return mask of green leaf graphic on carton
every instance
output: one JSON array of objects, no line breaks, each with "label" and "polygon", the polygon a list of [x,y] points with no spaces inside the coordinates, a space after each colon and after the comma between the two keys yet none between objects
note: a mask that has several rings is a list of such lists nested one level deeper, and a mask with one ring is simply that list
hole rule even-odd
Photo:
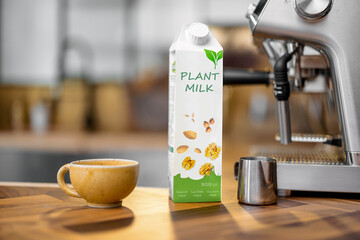
[{"label": "green leaf graphic on carton", "polygon": [[222,50],[217,53],[214,51],[206,49],[204,49],[205,52],[208,59],[214,63],[214,68],[215,70],[219,60],[223,58],[223,50]]},{"label": "green leaf graphic on carton", "polygon": [[171,70],[174,74],[176,71],[176,67],[175,66],[176,62],[174,61],[171,67],[173,68]]}]

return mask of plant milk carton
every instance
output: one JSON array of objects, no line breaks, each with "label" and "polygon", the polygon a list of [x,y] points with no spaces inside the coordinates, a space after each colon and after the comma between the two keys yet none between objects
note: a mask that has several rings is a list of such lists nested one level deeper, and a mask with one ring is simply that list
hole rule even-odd
[{"label": "plant milk carton", "polygon": [[169,174],[170,196],[174,202],[206,202],[221,201],[222,146],[223,65],[223,50],[206,25],[199,23],[194,23],[189,26],[185,26],[176,38],[170,48],[169,67],[169,118],[168,141]]}]

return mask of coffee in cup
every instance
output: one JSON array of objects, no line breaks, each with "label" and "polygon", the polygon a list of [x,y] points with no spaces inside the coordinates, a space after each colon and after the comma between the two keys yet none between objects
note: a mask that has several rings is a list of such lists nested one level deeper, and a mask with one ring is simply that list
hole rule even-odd
[{"label": "coffee in cup", "polygon": [[[98,208],[104,208],[117,207],[122,205],[122,200],[128,196],[134,189],[137,183],[139,172],[139,162],[131,160],[117,159],[89,159],[87,160],[81,160],[72,162],[61,167],[57,174],[57,181],[62,190],[70,196],[82,198],[87,201],[88,206]],[[70,179],[72,185],[74,189],[70,188],[64,181],[64,174],[69,171]]]}]

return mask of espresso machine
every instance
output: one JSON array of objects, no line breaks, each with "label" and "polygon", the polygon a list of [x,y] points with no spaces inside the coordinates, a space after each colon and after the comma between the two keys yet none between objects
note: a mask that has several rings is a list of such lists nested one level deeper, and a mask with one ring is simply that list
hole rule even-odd
[{"label": "espresso machine", "polygon": [[[279,134],[275,137],[281,144],[290,146],[292,142],[308,142],[329,144],[337,146],[338,151],[325,151],[309,154],[305,153],[277,152],[257,152],[256,155],[262,155],[275,158],[277,162],[277,181],[279,192],[289,192],[288,190],[360,193],[360,30],[358,26],[360,19],[358,0],[260,0],[249,6],[247,16],[254,41],[267,55],[269,60],[273,67],[273,73],[247,73],[249,82],[262,83],[272,79],[277,104],[279,125]],[[323,75],[329,102],[333,101],[338,119],[340,131],[340,135],[310,134],[292,133],[291,128],[291,118],[289,108],[289,98],[293,92],[304,92],[309,91],[304,86],[319,75]],[[231,71],[224,71],[224,80],[226,84],[240,78],[244,79],[244,74]],[[306,54],[306,48],[312,49],[312,54]]]}]

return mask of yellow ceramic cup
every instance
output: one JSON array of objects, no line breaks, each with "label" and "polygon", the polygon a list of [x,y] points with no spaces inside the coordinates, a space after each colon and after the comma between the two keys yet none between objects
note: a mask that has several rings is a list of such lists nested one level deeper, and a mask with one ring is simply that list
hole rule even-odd
[{"label": "yellow ceramic cup", "polygon": [[[87,160],[75,161],[65,165],[60,168],[57,174],[57,181],[62,190],[69,195],[74,197],[85,198],[89,207],[104,208],[117,207],[122,205],[122,200],[132,192],[137,183],[139,172],[139,162],[131,160],[115,159],[91,159]],[[71,183],[73,185],[74,189],[67,186],[64,180],[64,176],[67,171],[69,171]]]}]

